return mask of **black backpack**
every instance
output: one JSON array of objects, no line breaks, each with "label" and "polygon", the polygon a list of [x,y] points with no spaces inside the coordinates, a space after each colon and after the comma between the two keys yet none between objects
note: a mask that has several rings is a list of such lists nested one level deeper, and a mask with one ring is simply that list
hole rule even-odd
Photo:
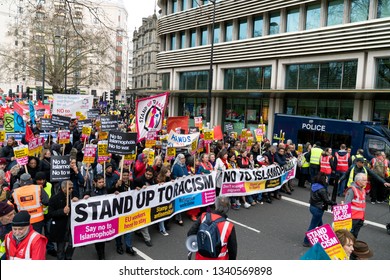
[{"label": "black backpack", "polygon": [[214,221],[211,220],[211,213],[206,213],[205,219],[201,223],[197,235],[198,253],[204,257],[211,258],[217,258],[221,252],[222,244],[220,233],[218,228],[217,223],[225,221],[225,220],[222,216]]}]

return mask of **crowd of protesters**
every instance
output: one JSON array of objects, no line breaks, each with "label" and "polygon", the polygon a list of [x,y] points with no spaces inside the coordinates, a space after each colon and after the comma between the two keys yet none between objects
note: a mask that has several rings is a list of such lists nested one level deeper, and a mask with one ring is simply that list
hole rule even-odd
[{"label": "crowd of protesters", "polygon": [[[70,203],[94,196],[124,192],[131,190],[139,190],[158,183],[163,183],[180,177],[238,168],[243,169],[251,169],[274,164],[282,166],[295,157],[298,163],[297,173],[298,187],[305,188],[312,185],[320,171],[326,178],[322,178],[322,183],[332,180],[338,195],[343,195],[344,190],[353,182],[357,173],[367,172],[371,179],[371,203],[378,203],[387,199],[388,195],[386,187],[389,176],[388,168],[389,164],[385,156],[379,152],[374,161],[369,165],[360,167],[360,163],[365,162],[361,154],[351,156],[344,143],[334,155],[330,148],[321,149],[319,142],[313,145],[307,143],[299,153],[295,144],[290,141],[273,144],[268,140],[248,146],[245,142],[238,140],[236,133],[225,133],[223,140],[215,141],[198,154],[192,155],[185,150],[178,150],[175,159],[169,161],[165,159],[160,148],[156,148],[154,162],[150,166],[145,152],[145,141],[137,143],[137,154],[136,161],[130,165],[123,164],[122,178],[120,175],[121,157],[115,154],[104,164],[96,162],[90,164],[83,163],[83,140],[77,125],[77,119],[72,119],[69,125],[71,140],[67,145],[58,145],[51,136],[47,138],[40,156],[30,156],[24,169],[16,163],[13,147],[19,144],[13,137],[9,137],[0,152],[0,167],[1,201],[13,206],[16,211],[26,210],[25,203],[19,199],[29,193],[39,194],[34,197],[38,215],[31,216],[31,229],[47,238],[46,250],[48,254],[60,259],[72,259],[74,249],[71,242],[70,227]],[[270,204],[281,199],[281,194],[292,195],[295,184],[289,181],[276,191],[229,198],[232,210],[254,207],[265,202]],[[50,160],[52,155],[70,155],[70,179],[62,182],[50,182],[51,165]],[[119,255],[126,253],[133,255],[137,253],[133,248],[133,233],[129,233],[115,238],[116,250]],[[170,220],[180,226],[184,226],[186,214],[193,222],[204,212],[208,210],[206,206],[182,213],[177,214]],[[119,113],[119,131],[128,132],[132,130],[128,112]],[[147,246],[153,246],[150,233],[151,227],[145,227],[134,233],[142,238]],[[94,120],[88,143],[97,144],[100,132]],[[168,236],[171,223],[167,221],[158,223],[157,229],[163,236]],[[94,243],[99,260],[105,258],[105,242]],[[42,131],[38,122],[33,131],[38,136]],[[11,230],[2,226],[2,241],[5,234]],[[26,139],[22,138],[21,143],[26,143]]]}]

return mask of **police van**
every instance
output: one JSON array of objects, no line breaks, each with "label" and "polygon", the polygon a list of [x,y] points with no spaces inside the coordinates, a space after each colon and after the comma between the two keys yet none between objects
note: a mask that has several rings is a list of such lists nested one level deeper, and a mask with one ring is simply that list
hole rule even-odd
[{"label": "police van", "polygon": [[315,117],[310,117],[293,115],[279,114],[275,114],[274,127],[273,134],[275,139],[280,137],[280,131],[284,132],[284,138],[292,140],[296,145],[299,144],[305,145],[308,141],[312,144],[318,141],[321,142],[321,148],[331,147],[335,152],[339,149],[341,144],[346,144],[346,146],[352,149],[351,154],[354,155],[359,148],[363,149],[365,158],[369,159],[373,158],[376,151],[384,151],[389,159],[390,157],[390,130],[385,127],[379,122],[338,120]]}]

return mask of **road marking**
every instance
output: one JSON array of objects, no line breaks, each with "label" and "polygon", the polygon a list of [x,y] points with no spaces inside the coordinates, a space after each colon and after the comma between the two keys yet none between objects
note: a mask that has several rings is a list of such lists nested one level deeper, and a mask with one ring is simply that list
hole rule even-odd
[{"label": "road marking", "polygon": [[248,229],[253,231],[257,233],[260,233],[260,230],[258,230],[243,224],[233,220],[232,221],[229,217],[227,220],[232,222],[233,223]]},{"label": "road marking", "polygon": [[[293,199],[288,197],[282,196],[282,199],[290,202],[304,206],[309,207],[310,205],[309,203],[303,202],[299,200]],[[367,220],[365,220],[364,223],[364,225],[369,225],[377,227],[382,229],[386,229],[386,225],[374,222]],[[332,214],[333,213],[329,210],[325,212]]]},{"label": "road marking", "polygon": [[138,255],[145,260],[154,260],[147,255],[135,247],[132,248],[136,250]]}]

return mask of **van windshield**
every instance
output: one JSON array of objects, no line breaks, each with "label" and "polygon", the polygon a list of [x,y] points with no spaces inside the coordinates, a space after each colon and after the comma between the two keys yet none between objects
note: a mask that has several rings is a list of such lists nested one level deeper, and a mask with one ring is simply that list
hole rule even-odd
[{"label": "van windshield", "polygon": [[375,153],[378,151],[385,152],[387,158],[389,158],[390,156],[390,149],[389,144],[388,146],[386,142],[376,139],[369,139],[368,142],[368,147],[369,153],[373,156],[371,157],[375,157]]}]

